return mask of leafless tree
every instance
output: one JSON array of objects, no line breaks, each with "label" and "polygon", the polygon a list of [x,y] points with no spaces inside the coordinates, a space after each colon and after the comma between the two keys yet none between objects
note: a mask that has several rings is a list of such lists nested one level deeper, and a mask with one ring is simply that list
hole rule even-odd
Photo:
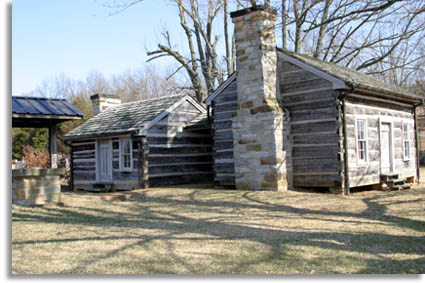
[{"label": "leafless tree", "polygon": [[[161,74],[162,72],[153,66],[148,66],[143,68],[139,68],[132,70],[127,70],[119,74],[112,77],[111,82],[113,93],[119,95],[121,98],[122,102],[127,102],[150,98],[158,97],[173,94],[179,90],[179,86],[174,77],[165,76]],[[164,72],[169,74],[169,71]]]},{"label": "leafless tree", "polygon": [[[219,83],[223,82],[227,75],[231,74],[235,68],[235,62],[234,41],[229,28],[229,9],[233,10],[239,6],[243,7],[245,4],[238,0],[164,0],[174,4],[179,17],[179,21],[180,26],[184,32],[186,42],[185,46],[178,46],[174,43],[174,39],[168,30],[162,31],[162,42],[158,43],[156,49],[147,51],[149,57],[148,62],[163,57],[173,57],[179,65],[176,71],[184,70],[190,80],[190,89],[193,90],[197,100],[201,102],[206,98],[207,94],[213,92]],[[118,3],[117,5],[116,1],[106,4],[107,7],[114,7],[118,13],[135,5],[144,2],[144,0],[129,0]],[[224,52],[218,52],[217,49],[220,40],[224,40]],[[218,28],[220,18],[222,18],[222,30]]]},{"label": "leafless tree", "polygon": [[[418,67],[415,63],[423,56],[417,52],[416,48],[423,40],[425,33],[425,1],[421,0],[413,1],[389,0],[306,0],[279,0],[274,3],[276,7],[280,6],[281,18],[282,46],[297,53],[308,54],[316,58],[342,65],[376,75],[388,74],[387,80],[393,83],[404,84],[408,83],[408,78],[413,76]],[[395,72],[404,74],[396,80],[389,76],[394,76]]]},{"label": "leafless tree", "polygon": [[[275,26],[280,31],[282,48],[312,56],[318,59],[349,67],[385,78],[389,82],[404,85],[416,76],[422,54],[418,53],[416,47],[423,43],[425,32],[425,0],[408,1],[398,0],[240,0],[162,0],[173,3],[179,16],[180,24],[185,36],[186,46],[176,46],[177,40],[166,29],[162,34],[162,40],[155,50],[148,50],[149,61],[166,56],[174,58],[178,65],[176,71],[184,70],[190,82],[189,88],[193,90],[198,101],[202,101],[208,93],[212,92],[221,81],[235,69],[235,57],[234,40],[230,26],[229,12],[252,5],[262,4],[276,8],[280,13],[280,20]],[[122,0],[105,6],[114,8],[116,12],[121,12],[137,4],[149,0]],[[220,45],[219,40],[224,40],[224,44]],[[398,74],[397,81],[393,75]],[[218,46],[224,46],[222,51]]]}]

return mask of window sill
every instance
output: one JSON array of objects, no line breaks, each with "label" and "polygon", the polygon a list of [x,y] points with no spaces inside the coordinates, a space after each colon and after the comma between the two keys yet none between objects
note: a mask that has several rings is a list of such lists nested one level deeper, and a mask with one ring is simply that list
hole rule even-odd
[{"label": "window sill", "polygon": [[120,169],[119,172],[129,173],[133,171],[133,169],[129,168],[127,169]]}]

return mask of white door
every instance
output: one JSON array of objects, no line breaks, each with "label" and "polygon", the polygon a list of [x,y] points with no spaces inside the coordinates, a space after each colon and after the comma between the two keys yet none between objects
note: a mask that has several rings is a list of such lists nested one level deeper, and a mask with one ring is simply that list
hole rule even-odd
[{"label": "white door", "polygon": [[390,173],[392,170],[392,150],[391,135],[391,124],[389,123],[381,123],[381,138],[380,142],[381,154],[381,173]]},{"label": "white door", "polygon": [[112,153],[111,144],[109,140],[105,140],[107,141],[100,141],[98,142],[97,153],[97,180],[100,181],[112,181]]}]

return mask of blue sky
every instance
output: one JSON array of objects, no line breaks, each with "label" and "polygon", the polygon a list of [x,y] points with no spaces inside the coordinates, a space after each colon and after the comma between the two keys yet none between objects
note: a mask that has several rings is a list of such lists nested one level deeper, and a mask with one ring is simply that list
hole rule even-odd
[{"label": "blue sky", "polygon": [[[53,78],[62,73],[73,79],[84,79],[90,71],[97,70],[104,74],[107,78],[114,74],[118,74],[127,69],[137,68],[143,66],[146,60],[146,48],[152,51],[161,39],[160,33],[167,27],[174,36],[173,41],[181,45],[180,31],[175,7],[162,0],[146,0],[117,15],[107,16],[113,11],[102,6],[103,0],[14,0],[12,4],[12,90],[13,96],[28,93],[44,80]],[[161,66],[173,63],[170,59],[153,62]]]}]

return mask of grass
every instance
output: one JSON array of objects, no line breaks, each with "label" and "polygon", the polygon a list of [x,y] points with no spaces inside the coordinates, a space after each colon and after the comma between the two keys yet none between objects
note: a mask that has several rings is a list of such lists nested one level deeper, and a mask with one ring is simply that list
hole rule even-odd
[{"label": "grass", "polygon": [[296,274],[371,273],[388,274],[425,273],[425,188],[418,188],[405,191],[389,192],[368,191],[347,196],[306,192],[249,192],[209,189],[192,187],[186,188],[153,189],[136,194],[131,201],[75,200],[71,206],[52,208],[32,208],[12,205],[12,274],[19,274],[191,274]]}]

